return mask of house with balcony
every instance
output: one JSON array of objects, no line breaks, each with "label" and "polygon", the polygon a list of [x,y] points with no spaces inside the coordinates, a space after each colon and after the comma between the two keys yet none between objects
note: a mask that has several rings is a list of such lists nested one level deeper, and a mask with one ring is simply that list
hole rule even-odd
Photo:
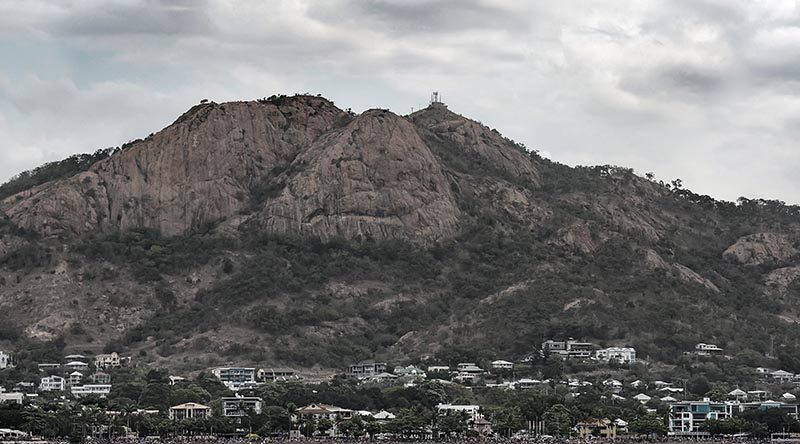
[{"label": "house with balcony", "polygon": [[330,437],[335,437],[339,435],[337,424],[342,420],[352,419],[357,413],[352,410],[326,404],[311,404],[297,410],[292,417],[292,421],[301,425],[308,422],[316,422],[322,419],[330,421],[333,425],[324,435]]},{"label": "house with balcony", "polygon": [[492,369],[497,370],[512,370],[514,366],[513,362],[502,360],[496,360],[491,362]]},{"label": "house with balcony", "polygon": [[212,370],[212,374],[216,377],[227,387],[232,391],[236,391],[256,388],[258,385],[256,381],[256,369],[251,367],[220,367]]},{"label": "house with balcony", "polygon": [[669,404],[668,425],[669,436],[688,436],[707,435],[707,432],[702,432],[701,428],[707,420],[723,420],[732,417],[735,411],[738,411],[738,404],[731,402],[720,402],[712,401],[707,398],[700,401],[682,401]]},{"label": "house with balcony", "polygon": [[226,417],[235,418],[239,418],[247,416],[251,413],[256,415],[261,414],[263,401],[260,397],[237,396],[235,397],[221,397],[223,414]]},{"label": "house with balcony", "polygon": [[65,378],[55,375],[42,378],[39,385],[39,391],[45,392],[56,391],[64,391],[66,388],[66,382]]},{"label": "house with balcony", "polygon": [[0,370],[8,368],[13,367],[13,362],[11,354],[3,351],[0,351]]},{"label": "house with balcony", "polygon": [[186,403],[175,406],[169,408],[169,419],[177,421],[188,419],[205,419],[211,417],[211,408],[202,404],[191,402]]},{"label": "house with balcony", "polygon": [[82,372],[87,371],[89,367],[87,363],[79,361],[71,361],[63,365],[66,371],[74,372],[75,371]]},{"label": "house with balcony", "polygon": [[92,395],[101,397],[105,397],[109,395],[112,387],[110,384],[84,384],[86,385],[72,386],[70,390],[73,396],[78,397],[88,396]]},{"label": "house with balcony", "polygon": [[608,363],[627,364],[634,364],[636,361],[636,352],[634,348],[628,347],[611,347],[595,351],[595,358],[596,360]]},{"label": "house with balcony", "polygon": [[348,369],[348,376],[358,379],[370,378],[376,375],[387,372],[387,363],[369,362],[371,363],[365,363],[350,365]]},{"label": "house with balcony", "polygon": [[718,355],[722,353],[723,349],[718,346],[714,344],[698,343],[695,347],[694,353],[699,356],[703,356]]},{"label": "house with balcony", "polygon": [[273,382],[278,381],[288,381],[301,379],[300,375],[296,373],[296,370],[285,368],[265,368],[258,370],[257,377],[259,381]]},{"label": "house with balcony", "polygon": [[129,358],[124,358],[120,356],[117,352],[113,352],[109,354],[100,354],[95,357],[95,367],[99,369],[106,369],[119,368],[129,360]]},{"label": "house with balcony", "polygon": [[542,345],[542,352],[550,355],[551,356],[558,356],[567,359],[588,359],[594,357],[594,351],[597,347],[595,344],[587,342],[580,342],[571,338],[565,341],[546,340]]},{"label": "house with balcony", "polygon": [[111,375],[104,372],[98,371],[90,376],[90,381],[94,384],[111,384]]}]

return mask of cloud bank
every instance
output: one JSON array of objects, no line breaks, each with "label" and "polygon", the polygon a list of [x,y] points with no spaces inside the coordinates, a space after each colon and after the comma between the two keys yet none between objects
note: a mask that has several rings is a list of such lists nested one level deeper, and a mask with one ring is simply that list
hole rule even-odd
[{"label": "cloud bank", "polygon": [[678,178],[694,191],[729,200],[742,196],[772,198],[800,204],[798,135],[800,119],[800,11],[793,0],[681,0],[671,1],[624,0],[543,2],[522,0],[345,0],[309,1],[141,0],[82,1],[11,0],[0,6],[0,182],[27,168],[76,153],[117,145],[159,130],[200,99],[247,100],[279,93],[310,92],[323,94],[344,108],[386,107],[402,114],[424,105],[431,90],[441,91],[452,110],[477,119],[567,165],[618,164],[668,180]]}]

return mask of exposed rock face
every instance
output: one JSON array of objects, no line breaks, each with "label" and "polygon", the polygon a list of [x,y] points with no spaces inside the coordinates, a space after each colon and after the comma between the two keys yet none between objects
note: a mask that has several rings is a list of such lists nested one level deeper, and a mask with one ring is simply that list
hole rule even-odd
[{"label": "exposed rock face", "polygon": [[800,266],[793,267],[785,267],[771,271],[765,278],[765,282],[769,289],[780,294],[786,292],[787,288],[797,280],[800,279]]},{"label": "exposed rock face", "polygon": [[686,282],[701,285],[716,293],[720,292],[719,288],[713,283],[690,268],[681,264],[675,263],[677,264],[673,264],[673,268],[678,278]]},{"label": "exposed rock face", "polygon": [[798,253],[792,244],[787,235],[774,233],[757,233],[739,238],[736,243],[727,248],[723,253],[723,257],[744,265],[758,265],[770,262],[782,261],[790,258]]},{"label": "exposed rock face", "polygon": [[540,176],[527,156],[519,149],[514,147],[497,132],[489,129],[474,121],[461,116],[450,111],[442,105],[434,105],[411,115],[412,122],[431,131],[443,139],[457,146],[468,154],[484,161],[487,167],[498,168],[515,177],[522,178],[536,184],[540,184]]},{"label": "exposed rock face", "polygon": [[451,235],[456,230],[458,210],[454,202],[448,182],[437,160],[420,138],[411,123],[388,111],[374,110],[362,114],[345,128],[321,139],[298,157],[292,165],[300,172],[286,179],[286,186],[280,196],[268,205],[259,217],[267,229],[280,232],[289,231],[307,232],[324,237],[339,235],[350,238],[360,236],[382,238],[402,236],[419,237],[442,237]]},{"label": "exposed rock face", "polygon": [[48,235],[77,233],[115,228],[124,229],[140,227],[155,228],[167,235],[181,234],[207,223],[213,223],[237,213],[246,203],[247,194],[258,178],[276,166],[290,162],[297,154],[347,115],[323,98],[300,97],[286,100],[280,103],[246,102],[198,105],[161,132],[93,166],[90,171],[61,182],[47,184],[6,200],[2,208],[17,225]]}]

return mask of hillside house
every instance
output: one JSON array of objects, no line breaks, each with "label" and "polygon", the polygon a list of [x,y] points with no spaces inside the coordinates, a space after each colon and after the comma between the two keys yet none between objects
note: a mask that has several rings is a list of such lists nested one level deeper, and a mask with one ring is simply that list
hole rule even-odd
[{"label": "hillside house", "polygon": [[387,371],[387,367],[386,363],[370,362],[372,363],[365,363],[350,365],[348,369],[348,376],[360,379],[372,377],[381,373],[385,373]]},{"label": "hillside house", "polygon": [[26,394],[19,392],[7,392],[0,390],[0,404],[7,403],[11,403],[22,404]]},{"label": "hillside house", "polygon": [[96,372],[90,376],[90,379],[93,384],[111,384],[111,375],[104,372]]},{"label": "hillside house", "polygon": [[100,354],[95,357],[95,367],[99,369],[105,369],[118,368],[122,366],[129,359],[123,358],[116,352],[113,352],[109,354]]},{"label": "hillside house", "polygon": [[480,416],[480,406],[476,405],[464,405],[442,404],[438,404],[436,408],[439,415],[445,415],[450,412],[462,412],[466,414],[468,418],[469,422],[474,423]]},{"label": "hillside house", "polygon": [[257,414],[261,414],[263,401],[260,397],[251,397],[238,396],[234,397],[221,397],[223,414],[226,417],[236,418],[247,417],[250,413]]},{"label": "hillside house", "polygon": [[634,364],[636,361],[636,352],[634,348],[628,347],[611,347],[595,351],[595,359],[608,363],[627,364]]},{"label": "hillside house", "polygon": [[718,346],[714,344],[698,343],[695,347],[695,354],[701,356],[717,355],[722,353],[723,349]]},{"label": "hillside house", "polygon": [[426,372],[420,368],[413,365],[409,365],[404,367],[402,366],[395,367],[394,372],[397,376],[402,377],[423,378],[423,379],[427,377]]},{"label": "hillside house", "polygon": [[612,392],[617,393],[621,392],[623,388],[623,385],[621,381],[614,379],[607,379],[602,382],[603,386],[611,390]]},{"label": "hillside house", "polygon": [[71,361],[64,365],[64,370],[72,372],[76,371],[81,372],[87,371],[89,367],[87,363],[79,361]]},{"label": "hillside house", "polygon": [[574,428],[579,439],[600,438],[612,439],[617,437],[617,428],[616,423],[608,419],[604,419],[600,420],[591,420],[578,422]]},{"label": "hillside house", "polygon": [[642,404],[646,404],[648,402],[652,399],[651,397],[643,393],[639,393],[633,397],[633,399],[638,401]]},{"label": "hillside house", "polygon": [[513,362],[511,362],[503,360],[496,360],[491,362],[492,369],[499,370],[512,370],[514,366]]},{"label": "hillside house", "polygon": [[728,393],[728,398],[737,401],[742,402],[747,400],[748,396],[746,392],[742,390],[737,388]]},{"label": "hillside house", "polygon": [[256,382],[256,369],[249,367],[220,367],[212,370],[212,374],[216,377],[228,388],[233,391],[236,391],[256,388],[258,384]]},{"label": "hillside house", "polygon": [[83,373],[82,373],[78,371],[73,372],[69,374],[68,384],[71,386],[80,385],[83,379]]},{"label": "hillside house", "polygon": [[435,372],[440,372],[449,373],[450,371],[450,367],[448,366],[434,365],[427,367],[427,371],[428,373]]},{"label": "hillside house", "polygon": [[66,362],[75,361],[79,361],[88,362],[88,360],[86,356],[79,354],[72,354],[64,357],[64,361]]},{"label": "hillside house", "polygon": [[37,365],[39,371],[42,372],[47,372],[56,371],[60,369],[61,368],[61,364],[57,363],[43,363]]},{"label": "hillside house", "polygon": [[518,389],[523,390],[528,389],[532,389],[542,384],[542,381],[534,379],[522,378],[517,381],[513,383],[514,389]]},{"label": "hillside house", "polygon": [[205,419],[211,417],[211,408],[202,404],[191,402],[186,403],[175,406],[169,408],[169,419],[177,421],[187,419]]},{"label": "hillside house", "polygon": [[266,368],[264,369],[259,369],[257,375],[258,380],[268,382],[282,381],[297,380],[302,378],[293,369],[283,368]]},{"label": "hillside house", "polygon": [[0,351],[0,370],[8,368],[13,366],[12,356],[8,353],[3,351]]},{"label": "hillside house", "polygon": [[334,425],[324,434],[329,437],[335,437],[339,435],[337,424],[342,420],[352,419],[357,413],[351,410],[331,405],[323,404],[311,404],[297,410],[296,414],[292,416],[292,421],[302,424],[308,421],[318,421],[322,419],[328,420]]},{"label": "hillside house", "polygon": [[93,395],[101,397],[105,397],[110,394],[111,388],[112,386],[109,384],[88,384],[84,385],[72,386],[70,390],[73,396],[78,397]]},{"label": "hillside house", "polygon": [[669,435],[694,435],[699,434],[704,423],[708,420],[722,420],[732,417],[734,413],[734,407],[736,404],[728,402],[714,402],[707,399],[700,401],[683,401],[674,403],[669,405],[668,424]]},{"label": "hillside house", "polygon": [[43,392],[58,391],[64,391],[66,387],[66,382],[65,378],[55,375],[42,378],[39,385],[39,390]]},{"label": "hillside house", "polygon": [[580,359],[588,359],[594,356],[594,352],[596,345],[592,343],[575,341],[571,338],[565,341],[546,340],[542,345],[542,352],[554,356],[559,356],[563,358]]},{"label": "hillside house", "polygon": [[771,377],[773,381],[780,383],[790,383],[796,377],[793,373],[783,370],[778,370],[770,373],[770,377]]}]

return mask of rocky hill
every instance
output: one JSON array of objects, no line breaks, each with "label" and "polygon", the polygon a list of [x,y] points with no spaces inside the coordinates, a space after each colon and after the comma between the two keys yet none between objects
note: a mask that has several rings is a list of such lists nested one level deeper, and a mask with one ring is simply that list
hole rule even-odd
[{"label": "rocky hill", "polygon": [[162,131],[119,148],[52,164],[23,174],[0,188],[0,307],[13,322],[0,328],[0,346],[18,348],[37,361],[66,349],[135,351],[141,360],[194,370],[227,361],[337,367],[348,361],[371,358],[451,360],[525,356],[548,337],[578,337],[605,345],[635,345],[642,357],[671,363],[697,342],[716,342],[731,354],[765,362],[772,343],[781,366],[800,372],[800,309],[800,208],[773,201],[742,199],[736,203],[722,202],[620,167],[568,167],[537,156],[493,130],[436,104],[405,117],[379,109],[355,115],[318,96],[275,96],[265,101],[198,104]]}]

